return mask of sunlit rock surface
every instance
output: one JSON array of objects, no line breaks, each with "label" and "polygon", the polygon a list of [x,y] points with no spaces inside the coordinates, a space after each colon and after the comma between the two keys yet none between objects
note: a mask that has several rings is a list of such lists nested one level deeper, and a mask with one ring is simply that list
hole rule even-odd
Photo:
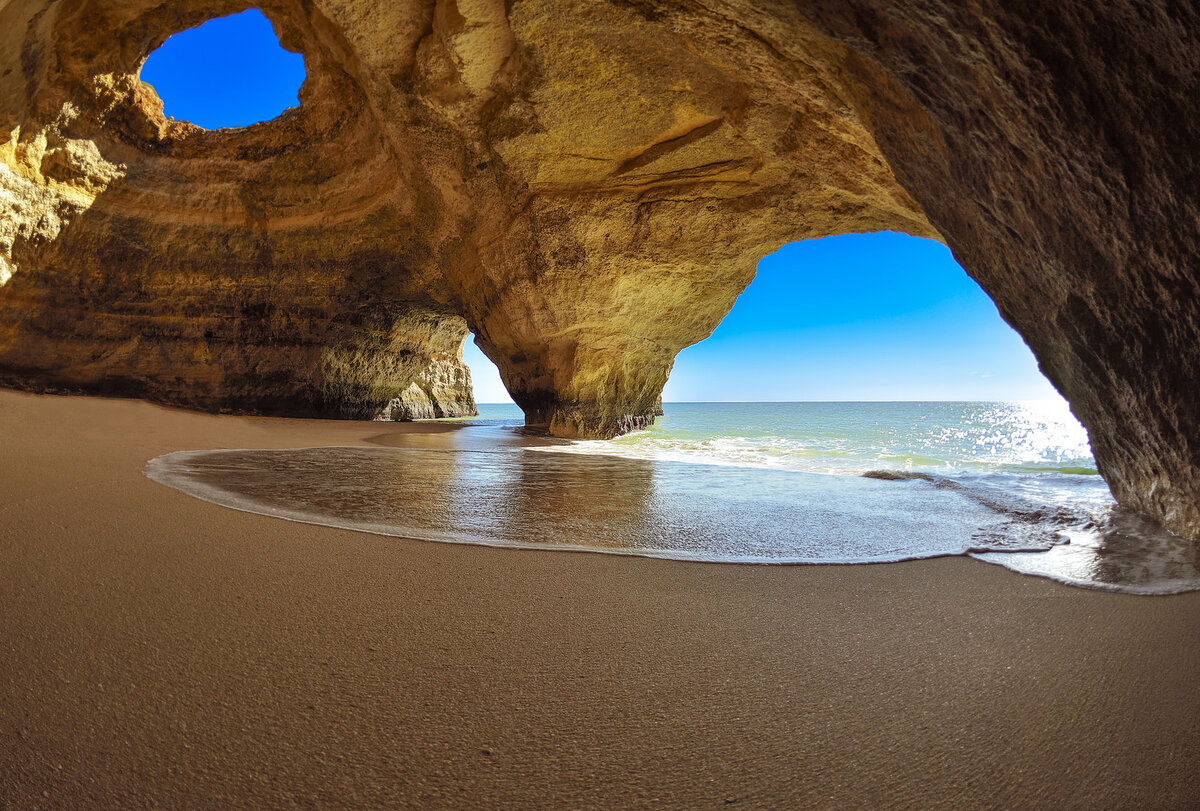
[{"label": "sunlit rock surface", "polygon": [[676,352],[708,335],[751,279],[758,259],[787,241],[886,228],[945,240],[1025,339],[1092,434],[1097,459],[1118,499],[1191,536],[1200,535],[1200,352],[1199,19],[1188,4],[869,2],[506,2],[368,3],[358,0],[262,3],[286,47],[304,53],[308,73],[299,108],[253,128],[210,131],[164,119],[154,90],[136,79],[142,59],[171,33],[246,7],[245,3],[138,0],[0,0],[0,255],[0,369],[9,384],[129,393],[208,408],[338,416],[432,416],[473,410],[460,342],[472,330],[531,422],[562,436],[609,436],[650,422]]}]

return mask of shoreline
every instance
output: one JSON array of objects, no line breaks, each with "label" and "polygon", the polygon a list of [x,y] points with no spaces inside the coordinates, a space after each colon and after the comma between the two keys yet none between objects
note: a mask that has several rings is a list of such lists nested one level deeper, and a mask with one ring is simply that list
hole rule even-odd
[{"label": "shoreline", "polygon": [[[1006,562],[1006,556],[1035,557],[1054,554],[1056,549],[1037,546],[996,548],[969,545],[960,551],[946,551],[865,558],[800,558],[728,555],[716,557],[699,552],[676,551],[649,547],[609,548],[598,544],[517,542],[483,534],[467,535],[460,532],[441,532],[413,526],[400,527],[387,523],[370,523],[314,512],[279,507],[273,508],[231,490],[190,479],[177,468],[188,463],[175,461],[175,457],[204,456],[225,452],[258,456],[262,453],[359,450],[362,446],[307,446],[294,448],[279,448],[266,452],[251,448],[231,448],[224,451],[194,450],[172,452],[149,460],[142,472],[152,481],[207,503],[253,515],[260,515],[296,523],[421,542],[457,544],[521,551],[546,552],[578,552],[719,565],[750,566],[837,566],[882,565],[950,557],[961,557],[1001,566],[1024,576],[1045,578],[1067,586],[1146,597],[1165,596],[1200,591],[1194,578],[1157,578],[1149,583],[1126,583],[1081,579],[1034,566],[1026,569]],[[437,434],[433,431],[388,434],[396,441],[379,441],[380,437],[368,437],[364,441],[392,451],[415,450],[403,440],[415,434]],[[854,475],[819,472],[792,473],[797,475],[820,478]],[[655,462],[666,466],[690,463],[667,460]],[[472,452],[440,448],[441,453],[454,454]],[[908,478],[936,481],[934,477],[922,475]],[[893,478],[863,474],[863,478]],[[622,456],[615,454],[608,458],[623,460]]]},{"label": "shoreline", "polygon": [[[1103,481],[1013,480],[1010,466],[981,462],[981,475],[942,463],[921,471],[872,468],[882,462],[870,458],[866,473],[766,464],[760,458],[715,460],[706,453],[629,453],[629,444],[581,443],[529,435],[514,424],[486,418],[452,435],[393,431],[364,438],[378,448],[342,445],[179,451],[150,459],[144,471],[154,481],[213,504],[296,522],[395,537],[538,551],[583,551],[696,562],[775,565],[892,563],[953,555],[967,556],[1071,585],[1150,596],[1200,590],[1194,545],[1116,507]],[[717,435],[715,442],[742,441],[742,437]],[[1028,468],[1045,477],[1057,468]],[[703,422],[692,416],[691,437]],[[715,421],[727,427],[728,414]]]},{"label": "shoreline", "polygon": [[382,423],[207,415],[138,401],[0,392],[0,452],[4,458],[0,645],[0,804],[18,807],[96,805],[363,804],[724,805],[1025,805],[1186,806],[1200,794],[1200,650],[1200,593],[1147,598],[1062,585],[960,557],[883,564],[722,566],[630,556],[569,554],[405,540],[233,511],[160,486],[141,473],[149,458],[185,448],[285,448],[299,444],[373,447],[377,436],[464,435],[454,423]]},{"label": "shoreline", "polygon": [[[583,544],[574,545],[517,543],[480,536],[470,537],[415,531],[411,534],[391,529],[385,525],[340,523],[328,516],[300,511],[291,512],[253,503],[250,499],[215,486],[189,481],[177,471],[171,469],[172,457],[211,454],[213,450],[186,450],[166,454],[149,460],[143,472],[151,481],[210,504],[237,511],[312,526],[319,526],[417,542],[445,543],[539,552],[576,552],[636,557],[691,563],[745,566],[825,566],[881,565],[945,557],[969,557],[977,553],[1018,554],[1046,551],[1035,548],[1018,548],[1002,550],[968,547],[964,551],[900,557],[880,557],[876,559],[808,559],[731,557],[717,558],[658,549],[615,549]],[[270,449],[274,452],[335,451],[361,448],[353,445],[339,446],[326,445]],[[256,454],[262,449],[246,448],[228,448],[217,452]],[[374,443],[390,450],[415,450],[410,445]],[[821,478],[839,475],[821,472],[805,472],[797,475]],[[666,461],[666,465],[707,464]],[[438,449],[450,454],[470,451]],[[623,460],[621,456],[614,454],[607,458]]]}]

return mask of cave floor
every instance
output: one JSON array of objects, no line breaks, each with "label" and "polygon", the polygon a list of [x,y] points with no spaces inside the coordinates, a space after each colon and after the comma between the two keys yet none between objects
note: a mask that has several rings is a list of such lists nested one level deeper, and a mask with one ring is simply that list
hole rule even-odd
[{"label": "cave floor", "polygon": [[0,504],[0,805],[7,807],[169,807],[429,805],[678,806],[1189,806],[1200,794],[1200,593],[1148,598],[1086,591],[959,557],[886,565],[776,567],[700,564],[577,553],[517,551],[380,537],[237,512],[191,498],[143,477],[146,460],[179,449],[367,444],[387,432],[454,432],[439,426],[216,417],[138,402],[0,392]]}]

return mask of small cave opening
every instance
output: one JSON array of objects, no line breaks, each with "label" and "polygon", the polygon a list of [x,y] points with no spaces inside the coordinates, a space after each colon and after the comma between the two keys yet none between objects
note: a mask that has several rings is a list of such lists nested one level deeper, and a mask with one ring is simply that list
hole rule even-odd
[{"label": "small cave opening", "polygon": [[201,25],[172,35],[145,60],[139,75],[141,81],[151,86],[163,101],[165,116],[194,124],[205,129],[239,128],[274,119],[290,108],[299,106],[299,91],[307,76],[303,54],[289,52],[283,48],[270,21],[259,9],[250,9],[237,14],[211,19]]},{"label": "small cave opening", "polygon": [[470,368],[473,393],[480,420],[499,420],[514,423],[523,422],[523,413],[513,400],[503,382],[496,364],[482,352],[474,342],[474,335],[470,333],[465,340],[463,347],[462,360]]}]

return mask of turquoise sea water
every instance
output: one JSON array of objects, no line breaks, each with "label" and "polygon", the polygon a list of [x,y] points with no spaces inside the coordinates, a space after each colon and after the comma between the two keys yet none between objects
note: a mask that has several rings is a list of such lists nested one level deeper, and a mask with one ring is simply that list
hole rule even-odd
[{"label": "turquoise sea water", "polygon": [[[1086,433],[1064,403],[844,402],[807,403],[669,403],[653,427],[608,441],[573,443],[573,452],[615,454],[631,458],[696,462],[837,474],[854,474],[877,470],[923,471],[942,474],[998,472],[1053,472],[1080,475],[1097,475]],[[519,424],[520,412],[516,406],[481,405],[480,420],[495,424]]]},{"label": "turquoise sea water", "polygon": [[1091,456],[1086,433],[1063,403],[725,403],[665,404],[665,415],[650,429],[607,441],[563,441],[525,433],[521,413],[514,405],[482,405],[479,416],[442,435],[380,431],[378,447],[182,452],[152,460],[146,471],[155,480],[217,503],[294,520],[430,540],[542,549],[580,550],[729,563],[865,563],[959,554],[1077,585],[1139,593],[1170,593],[1200,588],[1197,547],[1116,506]]}]

